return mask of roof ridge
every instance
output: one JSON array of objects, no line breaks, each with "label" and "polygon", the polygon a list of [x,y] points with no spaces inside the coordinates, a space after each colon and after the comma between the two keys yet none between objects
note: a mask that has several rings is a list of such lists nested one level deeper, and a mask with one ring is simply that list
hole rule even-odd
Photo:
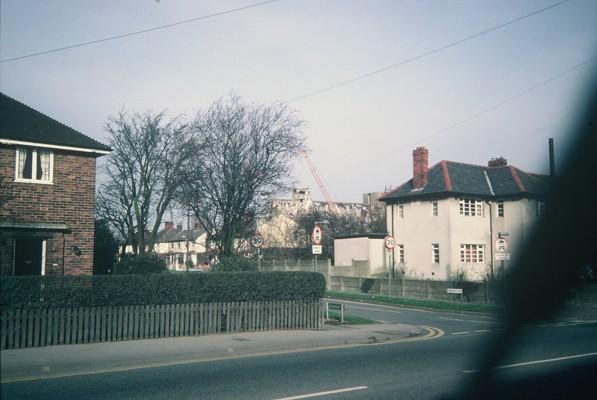
[{"label": "roof ridge", "polygon": [[443,172],[444,181],[445,187],[447,191],[452,191],[452,182],[449,173],[448,165],[446,160],[442,160],[441,163],[442,168]]},{"label": "roof ridge", "polygon": [[[510,171],[513,178],[516,184],[521,192],[526,192],[526,189],[519,176],[518,175],[517,168],[513,166],[509,166]],[[520,171],[523,172],[525,171]]]}]

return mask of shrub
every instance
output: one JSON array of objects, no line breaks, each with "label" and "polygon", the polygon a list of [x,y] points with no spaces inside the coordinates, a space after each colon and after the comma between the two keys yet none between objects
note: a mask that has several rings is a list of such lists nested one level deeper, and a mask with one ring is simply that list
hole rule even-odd
[{"label": "shrub", "polygon": [[155,254],[147,254],[143,255],[125,255],[122,260],[115,264],[113,270],[113,274],[143,274],[167,272],[165,260],[161,259]]},{"label": "shrub", "polygon": [[258,265],[256,261],[252,259],[246,257],[232,256],[227,257],[223,257],[213,266],[213,271],[218,272],[229,272],[252,271],[258,271]]},{"label": "shrub", "polygon": [[0,307],[5,308],[47,308],[114,305],[176,304],[223,302],[258,301],[317,300],[323,296],[325,289],[325,280],[322,274],[310,272],[238,272],[218,273],[204,274],[134,274],[126,275],[9,277],[0,279]]}]

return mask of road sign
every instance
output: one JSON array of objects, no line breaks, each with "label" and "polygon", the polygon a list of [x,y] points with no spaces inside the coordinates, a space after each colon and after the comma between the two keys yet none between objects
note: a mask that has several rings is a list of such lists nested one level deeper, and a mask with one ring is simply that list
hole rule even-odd
[{"label": "road sign", "polygon": [[510,260],[510,253],[504,252],[496,252],[495,255],[495,259],[499,261],[508,260]]},{"label": "road sign", "polygon": [[503,238],[500,238],[496,240],[495,244],[496,252],[501,253],[507,253],[508,251],[508,244],[507,240]]},{"label": "road sign", "polygon": [[250,239],[250,243],[252,247],[256,248],[260,248],[263,246],[264,242],[263,236],[258,233],[255,233]]},{"label": "road sign", "polygon": [[312,245],[312,254],[317,255],[322,254],[322,245]]},{"label": "road sign", "polygon": [[384,239],[384,244],[387,249],[390,250],[394,249],[395,245],[396,247],[396,242],[393,236],[389,235],[387,235]]},{"label": "road sign", "polygon": [[317,224],[315,224],[315,225],[312,232],[312,243],[315,245],[320,245],[322,241],[323,235],[323,233],[321,227]]},{"label": "road sign", "polygon": [[447,288],[447,293],[452,294],[461,294],[463,293],[463,289],[459,288]]}]

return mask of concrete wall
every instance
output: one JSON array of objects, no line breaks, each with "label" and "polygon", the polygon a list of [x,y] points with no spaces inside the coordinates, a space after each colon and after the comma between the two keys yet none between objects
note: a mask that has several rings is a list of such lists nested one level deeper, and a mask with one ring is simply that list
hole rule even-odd
[{"label": "concrete wall", "polygon": [[382,239],[363,237],[358,237],[354,238],[348,238],[334,239],[334,265],[340,267],[347,267],[363,265],[367,265],[366,275],[374,275],[387,273],[388,269],[388,259],[389,255],[386,251],[384,245],[384,240]]}]

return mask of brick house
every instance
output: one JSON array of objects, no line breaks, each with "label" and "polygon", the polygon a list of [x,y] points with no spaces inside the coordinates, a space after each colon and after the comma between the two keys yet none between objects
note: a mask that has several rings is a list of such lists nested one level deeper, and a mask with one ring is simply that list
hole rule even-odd
[{"label": "brick house", "polygon": [[69,274],[92,274],[94,242],[96,158],[109,153],[110,148],[43,114],[5,95],[0,92],[0,272],[1,276],[25,275]]}]

